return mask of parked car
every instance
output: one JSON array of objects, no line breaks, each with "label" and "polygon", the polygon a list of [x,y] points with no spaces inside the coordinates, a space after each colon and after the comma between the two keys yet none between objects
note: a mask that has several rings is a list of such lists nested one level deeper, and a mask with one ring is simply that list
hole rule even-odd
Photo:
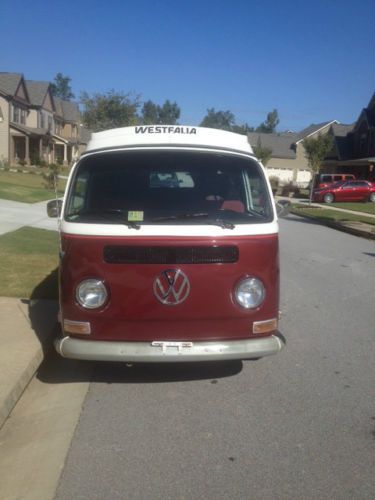
[{"label": "parked car", "polygon": [[347,202],[368,201],[375,202],[375,183],[364,180],[359,180],[355,181],[344,181],[336,182],[324,188],[313,190],[313,201],[320,202],[331,203],[335,201],[340,202]]},{"label": "parked car", "polygon": [[320,174],[316,176],[315,181],[315,189],[325,188],[326,187],[336,182],[345,181],[352,181],[356,180],[355,176],[352,174],[334,173],[336,174]]}]

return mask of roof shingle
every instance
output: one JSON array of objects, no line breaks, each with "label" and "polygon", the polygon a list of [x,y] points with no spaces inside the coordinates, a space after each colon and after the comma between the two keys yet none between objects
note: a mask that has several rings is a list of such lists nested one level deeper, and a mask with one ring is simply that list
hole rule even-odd
[{"label": "roof shingle", "polygon": [[298,139],[299,135],[294,133],[280,134],[270,133],[262,133],[252,132],[248,134],[248,139],[252,148],[257,147],[260,143],[262,147],[268,148],[272,150],[272,157],[292,159],[296,158],[296,154],[293,146]]},{"label": "roof shingle", "polygon": [[10,96],[14,96],[20,83],[21,78],[22,79],[23,75],[19,73],[12,73],[0,72],[0,91],[5,94]]}]

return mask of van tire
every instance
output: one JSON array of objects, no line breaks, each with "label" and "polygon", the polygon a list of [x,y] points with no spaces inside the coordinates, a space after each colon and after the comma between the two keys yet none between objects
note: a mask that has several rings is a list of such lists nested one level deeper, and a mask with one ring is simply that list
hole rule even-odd
[{"label": "van tire", "polygon": [[331,193],[326,193],[323,197],[323,201],[326,203],[332,203],[334,200],[334,195]]}]

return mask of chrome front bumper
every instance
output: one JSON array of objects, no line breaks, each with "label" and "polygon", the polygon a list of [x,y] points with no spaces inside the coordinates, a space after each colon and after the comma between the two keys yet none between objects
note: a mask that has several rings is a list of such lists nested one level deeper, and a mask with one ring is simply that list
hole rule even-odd
[{"label": "chrome front bumper", "polygon": [[127,362],[154,362],[158,363],[173,362],[187,362],[254,359],[278,353],[284,347],[285,342],[280,334],[269,336],[269,337],[250,339],[227,341],[195,342],[128,342],[83,340],[70,337],[65,337],[55,341],[55,348],[60,355],[67,358],[86,360]]}]

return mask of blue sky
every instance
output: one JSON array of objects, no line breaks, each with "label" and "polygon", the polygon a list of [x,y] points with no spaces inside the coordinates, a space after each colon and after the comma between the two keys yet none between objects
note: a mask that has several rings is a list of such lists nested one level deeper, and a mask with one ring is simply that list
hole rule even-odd
[{"label": "blue sky", "polygon": [[2,40],[0,55],[0,71],[21,72],[27,79],[52,81],[58,71],[71,77],[73,90],[78,98],[81,91],[102,92],[112,89],[141,95],[142,100],[150,99],[161,105],[167,98],[177,102],[182,110],[181,123],[198,125],[209,108],[233,111],[238,124],[258,125],[274,107],[279,110],[280,121],[279,130],[299,130],[313,123],[336,119],[343,123],[353,123],[375,90],[375,0],[317,0],[311,2],[292,0],[173,1],[169,0],[107,1],[20,1],[0,0]]}]

